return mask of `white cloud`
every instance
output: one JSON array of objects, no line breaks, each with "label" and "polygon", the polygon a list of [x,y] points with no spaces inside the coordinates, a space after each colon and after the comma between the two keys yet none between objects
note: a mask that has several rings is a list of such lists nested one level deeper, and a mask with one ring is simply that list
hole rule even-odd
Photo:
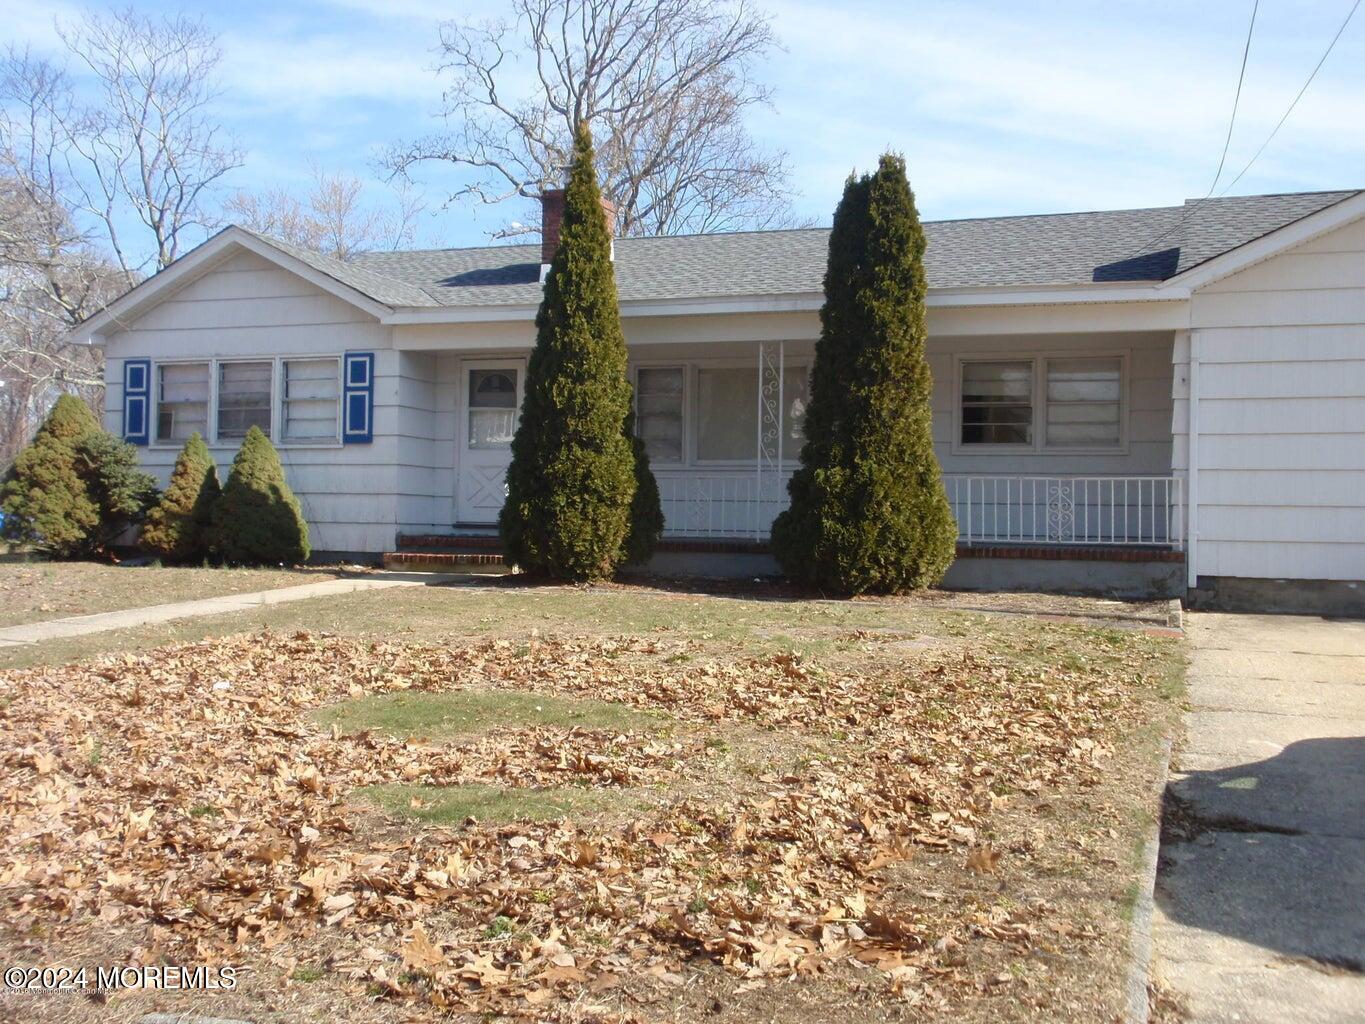
[{"label": "white cloud", "polygon": [[439,100],[440,87],[432,68],[432,55],[419,45],[371,41],[336,35],[315,35],[307,37],[275,37],[247,36],[234,31],[225,35],[222,77],[227,100],[270,109],[316,110],[331,104],[357,99],[375,99],[387,102],[410,102],[433,108]]}]

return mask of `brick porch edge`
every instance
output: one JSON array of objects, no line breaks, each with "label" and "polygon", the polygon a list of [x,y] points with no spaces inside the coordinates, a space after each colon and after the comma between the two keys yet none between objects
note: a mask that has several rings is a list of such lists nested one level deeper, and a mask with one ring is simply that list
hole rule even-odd
[{"label": "brick porch edge", "polygon": [[[967,544],[959,543],[956,552],[958,558],[1031,559],[1057,561],[1160,562],[1172,563],[1185,561],[1184,552],[1164,548],[1139,546]],[[485,552],[492,556],[488,562],[500,560],[500,539],[495,535],[398,535],[398,549],[416,554],[416,549],[439,549],[464,548],[466,553]],[[721,540],[674,538],[662,540],[656,550],[663,552],[729,553],[740,554],[769,554],[767,542],[729,539]]]}]

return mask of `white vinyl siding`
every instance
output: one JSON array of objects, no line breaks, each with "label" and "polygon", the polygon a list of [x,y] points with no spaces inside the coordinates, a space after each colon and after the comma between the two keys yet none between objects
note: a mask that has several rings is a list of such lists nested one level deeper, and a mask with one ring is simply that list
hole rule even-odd
[{"label": "white vinyl siding", "polygon": [[210,397],[210,363],[163,364],[157,367],[156,424],[155,438],[158,442],[181,443],[197,432],[206,439],[209,435],[208,420]]},{"label": "white vinyl siding", "polygon": [[[118,429],[123,360],[149,357],[153,362],[154,391],[158,367],[215,361],[210,379],[217,381],[217,362],[270,362],[276,366],[275,439],[290,487],[300,499],[314,550],[329,552],[378,552],[393,550],[399,520],[398,503],[430,487],[437,456],[447,468],[453,459],[451,451],[431,452],[429,409],[408,409],[402,390],[402,357],[391,348],[390,329],[363,312],[254,254],[239,252],[106,338],[108,395],[106,425]],[[373,443],[342,445],[336,438],[298,443],[284,439],[283,362],[298,359],[334,361],[347,350],[376,353]],[[139,460],[165,486],[182,442],[158,442],[153,434],[153,444],[139,450]],[[212,437],[218,418],[210,406],[206,439],[221,476],[225,479],[241,439]]]},{"label": "white vinyl siding", "polygon": [[[1198,358],[1197,520],[1194,568],[1196,575],[1297,579],[1365,580],[1365,222],[1359,221],[1202,288],[1191,298],[1192,346]],[[1188,404],[1183,395],[1176,417],[1181,467],[1188,465]],[[1189,346],[1179,354],[1179,370],[1188,375]]]}]

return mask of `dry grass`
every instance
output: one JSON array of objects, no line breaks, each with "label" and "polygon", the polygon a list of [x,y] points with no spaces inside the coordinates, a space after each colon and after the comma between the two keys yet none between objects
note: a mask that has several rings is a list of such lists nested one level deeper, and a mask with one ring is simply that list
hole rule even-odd
[{"label": "dry grass", "polygon": [[114,566],[85,562],[24,562],[0,564],[0,628],[60,618],[202,598],[276,589],[335,578],[337,573],[324,567],[301,569],[173,568]]},{"label": "dry grass", "polygon": [[0,675],[0,762],[11,779],[1,831],[14,867],[0,874],[5,960],[223,959],[249,968],[238,991],[207,996],[123,992],[102,1006],[74,997],[0,996],[17,1019],[134,1020],[144,1012],[185,1009],[254,1021],[476,1019],[501,1013],[547,1020],[821,1021],[1111,1019],[1118,1006],[1135,851],[1146,824],[1156,741],[1170,722],[1181,671],[1179,642],[1109,628],[969,613],[929,600],[827,602],[616,589],[411,589],[307,602],[177,625],[178,636],[217,637],[266,623],[276,631],[154,651],[167,627],[85,639],[117,652],[79,667],[60,667],[72,649],[38,652],[38,670]]}]

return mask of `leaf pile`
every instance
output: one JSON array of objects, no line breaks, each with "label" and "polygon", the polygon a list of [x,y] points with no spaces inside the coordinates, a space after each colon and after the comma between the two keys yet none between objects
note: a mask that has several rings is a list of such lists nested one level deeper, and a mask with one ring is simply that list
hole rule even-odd
[{"label": "leaf pile", "polygon": [[[680,985],[689,960],[710,960],[751,984],[872,964],[907,998],[946,1002],[955,983],[977,988],[994,982],[960,973],[955,950],[983,937],[1025,948],[1092,941],[1093,929],[1062,920],[1040,901],[1009,904],[931,894],[911,902],[893,895],[888,879],[920,850],[954,851],[966,870],[988,876],[1003,858],[1026,858],[1047,838],[1043,830],[997,832],[1001,808],[1064,787],[1099,785],[1113,737],[1141,713],[1132,691],[1143,666],[1115,674],[1029,670],[982,654],[923,653],[916,661],[850,676],[827,671],[792,655],[706,662],[686,640],[544,638],[429,648],[320,634],[263,632],[104,658],[77,665],[0,673],[0,907],[13,936],[93,936],[133,961],[236,962],[263,955],[287,969],[323,947],[330,967],[370,993],[440,1008],[541,1014],[563,998],[595,998],[635,977]],[[666,713],[676,724],[668,734],[507,727],[439,743],[325,729],[307,713],[348,698],[402,690],[444,692],[501,689],[590,697]],[[470,821],[457,828],[400,828],[346,799],[356,787],[388,783],[525,787],[576,785],[648,795],[633,815],[498,826]],[[806,752],[797,765],[736,774],[724,741],[762,735]]]}]

